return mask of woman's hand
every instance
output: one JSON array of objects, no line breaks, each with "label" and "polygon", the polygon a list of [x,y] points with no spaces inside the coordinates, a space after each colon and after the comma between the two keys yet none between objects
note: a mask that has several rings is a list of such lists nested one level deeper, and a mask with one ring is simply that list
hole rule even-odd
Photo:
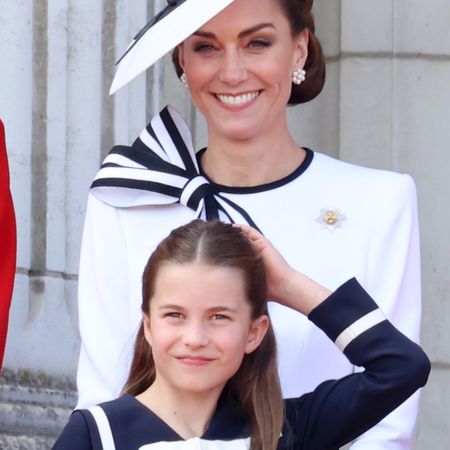
[{"label": "woman's hand", "polygon": [[245,225],[235,224],[247,237],[261,254],[266,268],[268,298],[298,311],[307,315],[317,306],[325,300],[331,293],[331,292],[317,283],[307,277],[303,274],[294,270],[285,260],[282,256],[269,240],[264,237],[260,232],[253,228]]}]

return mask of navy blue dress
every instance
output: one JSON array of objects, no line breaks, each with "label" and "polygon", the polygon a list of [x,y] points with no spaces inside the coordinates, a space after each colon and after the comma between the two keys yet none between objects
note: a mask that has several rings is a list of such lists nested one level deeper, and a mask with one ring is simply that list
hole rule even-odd
[{"label": "navy blue dress", "polygon": [[[406,337],[387,321],[377,305],[353,278],[343,285],[309,314],[309,319],[324,331],[344,352],[352,364],[364,367],[365,371],[322,383],[312,392],[299,397],[285,400],[285,422],[277,449],[301,450],[329,450],[336,449],[354,439],[377,423],[426,383],[430,369],[430,362],[421,348]],[[76,410],[52,449],[57,450],[137,450],[142,448],[147,450],[200,448],[205,449],[244,449],[249,447],[249,428],[246,419],[227,400],[226,395],[222,395],[214,415],[204,435],[193,439],[185,440],[150,410],[130,395],[125,395],[117,399],[100,405],[106,416],[113,443],[107,446],[103,443],[96,420],[89,410]]]}]

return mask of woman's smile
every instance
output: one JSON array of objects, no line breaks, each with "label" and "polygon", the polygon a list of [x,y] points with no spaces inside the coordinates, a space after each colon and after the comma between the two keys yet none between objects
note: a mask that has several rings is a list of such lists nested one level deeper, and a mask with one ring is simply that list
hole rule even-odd
[{"label": "woman's smile", "polygon": [[179,62],[184,71],[193,101],[205,116],[208,126],[210,147],[214,145],[213,138],[237,141],[260,139],[269,135],[273,140],[281,141],[287,136],[286,107],[292,88],[292,74],[295,69],[302,66],[307,54],[307,38],[304,33],[293,38],[289,22],[279,4],[271,0],[258,0],[258,8],[254,8],[254,1],[244,1],[233,3],[220,14],[207,23],[186,40],[179,48]]},{"label": "woman's smile", "polygon": [[216,94],[216,98],[221,102],[227,106],[247,106],[257,99],[261,91],[251,91],[253,92],[248,92],[240,94],[233,94],[235,95],[227,94]]}]

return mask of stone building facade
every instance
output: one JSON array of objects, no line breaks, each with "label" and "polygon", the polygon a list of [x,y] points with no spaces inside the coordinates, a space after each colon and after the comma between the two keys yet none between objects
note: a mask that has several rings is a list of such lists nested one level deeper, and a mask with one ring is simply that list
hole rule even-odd
[{"label": "stone building facade", "polygon": [[[76,303],[78,260],[86,197],[90,183],[104,155],[114,143],[130,144],[154,112],[167,102],[173,105],[190,121],[198,148],[205,143],[205,124],[189,101],[188,95],[176,78],[167,59],[114,96],[108,96],[114,63],[134,34],[165,2],[161,0],[0,0],[0,115],[6,126],[13,194],[18,222],[18,265],[5,363],[7,369],[0,396],[9,405],[26,399],[17,394],[31,380],[37,380],[49,390],[56,385],[63,391],[73,384],[79,344]],[[433,361],[431,380],[423,392],[421,410],[416,433],[415,449],[445,449],[450,441],[450,278],[447,268],[450,256],[450,151],[450,7],[447,0],[316,0],[315,7],[319,35],[325,48],[328,72],[325,90],[314,102],[289,110],[289,122],[294,135],[300,144],[358,164],[410,173],[417,183],[422,237],[423,288],[423,345]],[[53,404],[36,390],[33,395],[37,402]],[[68,407],[74,396],[64,397],[66,401]],[[6,426],[0,426],[0,432],[9,433]]]}]

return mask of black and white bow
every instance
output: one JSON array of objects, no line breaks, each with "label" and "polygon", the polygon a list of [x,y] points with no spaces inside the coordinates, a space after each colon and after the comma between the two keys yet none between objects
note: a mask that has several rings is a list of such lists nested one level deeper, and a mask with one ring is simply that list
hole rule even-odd
[{"label": "black and white bow", "polygon": [[194,217],[209,220],[216,218],[234,223],[245,223],[258,228],[244,209],[221,194],[217,186],[202,175],[194,152],[190,130],[180,114],[171,107],[165,107],[151,122],[131,147],[125,146],[115,146],[105,159],[91,186],[91,193],[104,202],[115,207],[131,207],[149,205],[159,205],[179,203],[191,209],[194,213]]}]

